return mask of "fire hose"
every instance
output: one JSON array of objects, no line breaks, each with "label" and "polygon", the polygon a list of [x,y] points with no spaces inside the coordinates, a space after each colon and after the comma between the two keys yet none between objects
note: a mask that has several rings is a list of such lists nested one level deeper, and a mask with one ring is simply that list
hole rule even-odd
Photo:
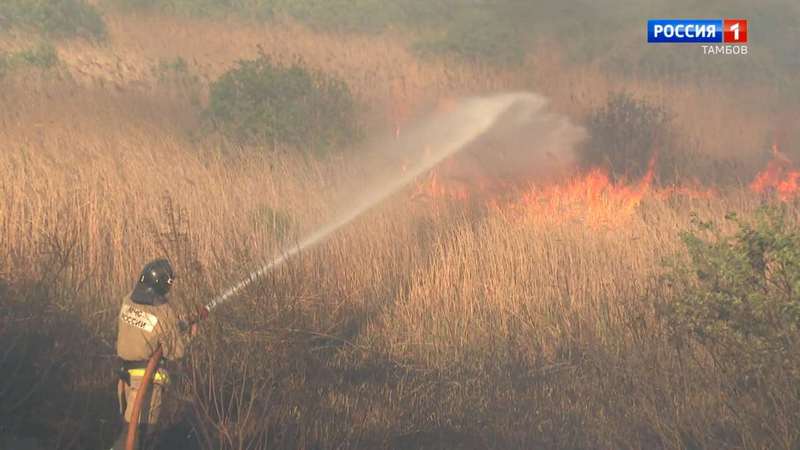
[{"label": "fire hose", "polygon": [[141,381],[131,408],[131,416],[128,425],[128,431],[125,446],[125,450],[134,450],[138,428],[139,418],[142,406],[153,377],[162,356],[162,346],[159,344],[149,359],[145,371],[144,375]]}]

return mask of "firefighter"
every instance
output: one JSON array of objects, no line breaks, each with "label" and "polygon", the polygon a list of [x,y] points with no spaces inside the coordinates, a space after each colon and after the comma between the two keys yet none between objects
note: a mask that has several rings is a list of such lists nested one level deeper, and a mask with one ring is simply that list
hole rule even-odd
[{"label": "firefighter", "polygon": [[[169,379],[167,368],[168,363],[183,358],[189,339],[197,333],[197,321],[190,325],[180,319],[168,302],[168,295],[175,278],[171,265],[166,259],[160,259],[148,263],[143,269],[132,292],[123,299],[118,321],[117,353],[122,362],[119,373],[118,394],[121,413],[124,419],[123,430],[111,450],[124,450],[132,407],[148,361],[159,344],[162,349],[162,357],[141,407],[137,435],[138,441],[153,441],[158,432],[158,422],[162,401],[163,390]],[[199,318],[205,317],[208,311],[200,307]],[[139,442],[134,446],[139,449]]]}]

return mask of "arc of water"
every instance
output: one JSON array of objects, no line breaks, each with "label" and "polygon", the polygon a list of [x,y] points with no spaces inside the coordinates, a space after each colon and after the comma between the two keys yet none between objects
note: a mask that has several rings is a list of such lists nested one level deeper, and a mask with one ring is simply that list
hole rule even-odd
[{"label": "arc of water", "polygon": [[397,167],[380,167],[375,170],[386,176],[375,176],[375,182],[380,182],[380,186],[366,186],[361,191],[362,195],[348,208],[340,212],[330,221],[307,236],[294,246],[283,251],[271,261],[251,272],[239,282],[231,286],[209,302],[205,307],[209,312],[228,301],[244,289],[258,280],[271,270],[281,265],[292,256],[321,242],[333,233],[408,184],[417,177],[433,168],[447,157],[456,153],[468,144],[489,130],[501,115],[514,105],[521,103],[528,106],[533,110],[542,108],[546,102],[542,97],[527,93],[511,93],[487,97],[472,98],[463,101],[451,110],[435,115],[425,122],[410,130],[398,139],[385,145],[402,150],[419,153],[418,161],[399,172]]}]

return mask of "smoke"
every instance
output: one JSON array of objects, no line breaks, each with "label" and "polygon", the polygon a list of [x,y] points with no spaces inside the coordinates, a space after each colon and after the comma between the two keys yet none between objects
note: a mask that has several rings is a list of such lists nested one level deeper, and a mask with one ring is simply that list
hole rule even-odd
[{"label": "smoke", "polygon": [[577,147],[588,135],[583,128],[572,123],[566,116],[547,111],[548,101],[542,96],[531,94],[528,101],[516,104],[499,117],[494,126],[457,155],[452,164],[448,165],[443,176],[473,185],[477,180],[485,185],[493,183],[501,188],[519,184],[545,182],[562,178],[576,168],[578,162]]},{"label": "smoke", "polygon": [[339,189],[332,217],[302,239],[225,291],[206,306],[210,310],[228,300],[268,272],[299,252],[314,246],[371,208],[377,205],[450,157],[467,149],[474,154],[474,158],[484,169],[514,171],[513,166],[524,163],[536,166],[528,168],[543,175],[571,165],[574,159],[572,147],[585,136],[583,130],[570,123],[565,117],[544,111],[548,102],[541,96],[530,93],[510,93],[486,97],[469,98],[458,103],[452,108],[429,115],[406,130],[399,138],[376,141],[360,152],[357,160],[352,163],[359,167],[350,183]]},{"label": "smoke", "polygon": [[[566,116],[547,111],[548,99],[533,93],[510,93],[486,97],[468,99],[418,120],[404,130],[399,139],[385,140],[368,146],[353,163],[360,168],[357,184],[349,189],[344,189],[345,203],[351,202],[371,186],[380,186],[388,180],[397,179],[404,186],[437,165],[437,172],[452,181],[470,185],[483,182],[487,179],[532,182],[542,181],[555,177],[561,177],[576,166],[577,158],[575,148],[586,136],[585,130],[571,122]],[[453,149],[451,143],[459,143],[459,148]]]}]

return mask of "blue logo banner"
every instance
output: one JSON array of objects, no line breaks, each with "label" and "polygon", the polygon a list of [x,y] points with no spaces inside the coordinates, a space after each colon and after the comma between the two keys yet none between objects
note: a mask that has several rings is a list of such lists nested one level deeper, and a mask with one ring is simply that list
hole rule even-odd
[{"label": "blue logo banner", "polygon": [[647,27],[648,43],[719,43],[723,42],[723,19],[652,19],[647,21]]}]

